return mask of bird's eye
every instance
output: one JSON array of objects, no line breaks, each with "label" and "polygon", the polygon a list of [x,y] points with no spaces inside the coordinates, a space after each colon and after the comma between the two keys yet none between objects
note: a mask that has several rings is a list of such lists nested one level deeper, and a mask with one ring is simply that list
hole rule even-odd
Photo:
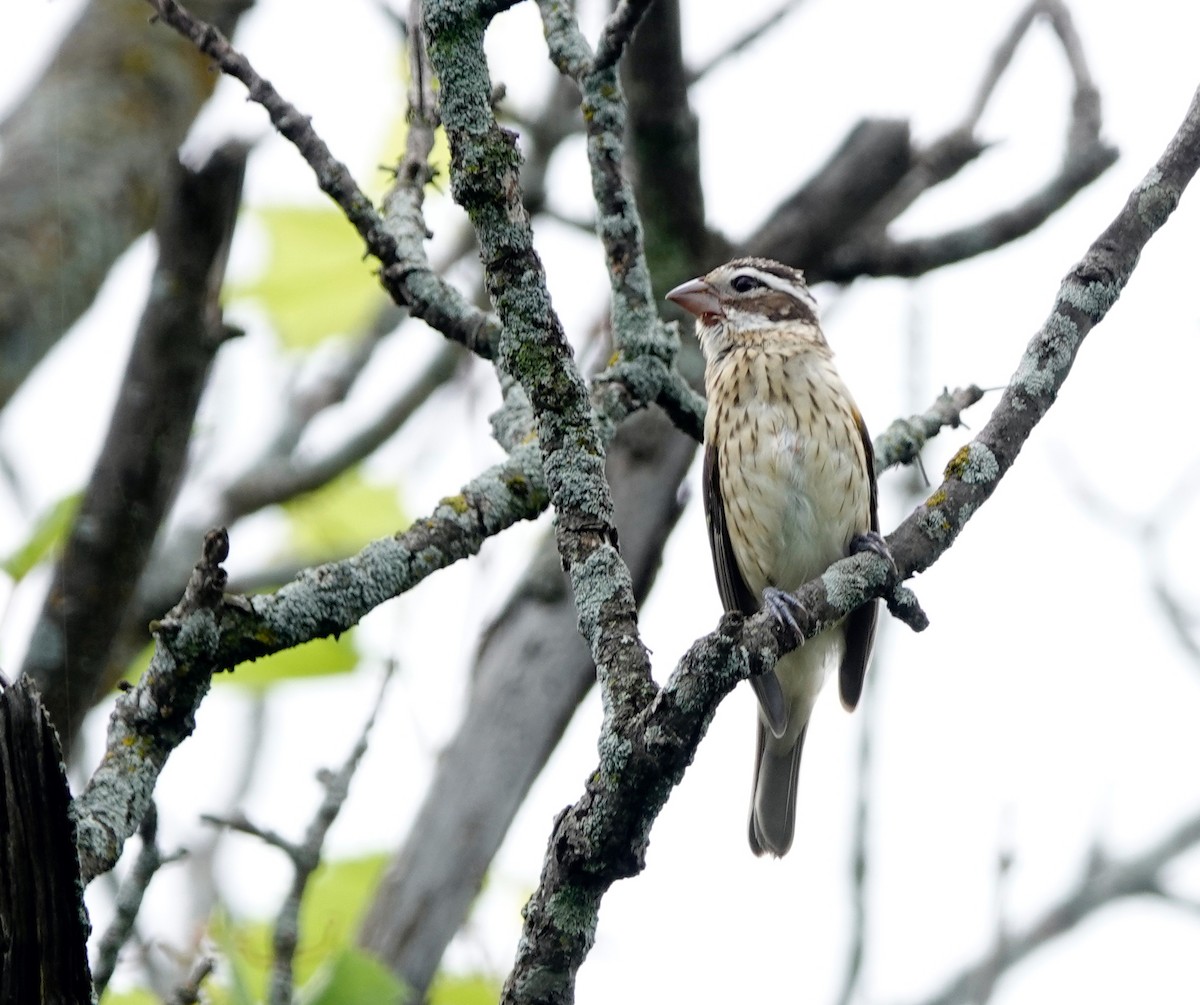
[{"label": "bird's eye", "polygon": [[731,281],[731,285],[734,291],[740,293],[746,293],[754,289],[762,287],[764,284],[756,278],[747,274],[742,274],[737,276]]}]

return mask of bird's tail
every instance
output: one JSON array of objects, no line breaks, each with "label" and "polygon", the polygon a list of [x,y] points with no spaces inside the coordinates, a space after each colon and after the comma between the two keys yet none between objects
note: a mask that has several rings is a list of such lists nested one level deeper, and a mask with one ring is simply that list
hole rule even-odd
[{"label": "bird's tail", "polygon": [[756,758],[749,827],[749,844],[756,855],[767,853],[780,857],[787,853],[793,841],[798,774],[807,723],[792,743],[771,736],[761,720],[758,724]]}]

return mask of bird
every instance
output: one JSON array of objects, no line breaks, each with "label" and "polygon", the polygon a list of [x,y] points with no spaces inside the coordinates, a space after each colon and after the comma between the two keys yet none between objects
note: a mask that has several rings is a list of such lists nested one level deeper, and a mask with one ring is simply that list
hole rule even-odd
[{"label": "bird", "polygon": [[[887,555],[887,544],[880,535],[873,449],[862,415],[837,371],[819,321],[818,306],[800,270],[765,258],[739,257],[671,290],[666,298],[696,316],[695,329],[705,360],[706,415],[704,432],[703,501],[718,590],[724,609],[750,615],[764,608],[795,632],[800,605],[792,593],[845,555],[867,550]],[[794,840],[798,770],[812,709],[828,670],[837,664],[841,702],[851,712],[860,699],[874,644],[878,602],[872,600],[832,627],[779,658],[773,670],[750,679],[758,701],[757,738],[748,840],[755,855],[785,856]]]}]

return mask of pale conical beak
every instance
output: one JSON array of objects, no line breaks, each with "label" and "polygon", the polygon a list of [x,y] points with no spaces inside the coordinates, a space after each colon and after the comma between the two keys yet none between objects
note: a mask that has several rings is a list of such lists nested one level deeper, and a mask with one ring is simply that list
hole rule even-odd
[{"label": "pale conical beak", "polygon": [[666,294],[666,299],[670,300],[699,318],[707,315],[724,316],[724,311],[714,288],[702,279],[693,279],[676,287]]}]

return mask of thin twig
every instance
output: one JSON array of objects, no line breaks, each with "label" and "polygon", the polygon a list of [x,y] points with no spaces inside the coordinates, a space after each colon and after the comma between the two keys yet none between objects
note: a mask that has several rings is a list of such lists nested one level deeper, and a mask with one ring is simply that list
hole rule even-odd
[{"label": "thin twig", "polygon": [[653,0],[619,0],[616,9],[605,24],[592,61],[593,73],[609,69],[617,64],[629,43],[635,29]]},{"label": "thin twig", "polygon": [[169,1000],[168,1005],[196,1005],[200,1000],[200,986],[215,969],[216,961],[214,955],[202,954],[196,960],[191,971],[183,984],[177,988]]},{"label": "thin twig", "polygon": [[1011,933],[1001,946],[989,949],[981,960],[966,966],[938,992],[913,1005],[957,1005],[975,1000],[981,968],[993,968],[996,980],[1037,950],[1119,899],[1138,896],[1162,896],[1162,872],[1171,863],[1200,843],[1200,815],[1193,815],[1141,854],[1120,860],[1101,858],[1089,864],[1073,887],[1044,909],[1041,914],[1021,930]]},{"label": "thin twig", "polygon": [[181,851],[164,857],[157,846],[157,811],[152,802],[139,829],[141,848],[130,872],[121,885],[116,898],[114,917],[97,945],[97,961],[92,971],[96,997],[102,997],[114,971],[120,951],[132,934],[145,892],[158,869],[182,856]]},{"label": "thin twig", "polygon": [[320,864],[324,842],[348,795],[351,781],[367,749],[370,734],[379,713],[395,665],[389,662],[370,714],[353,749],[340,769],[336,772],[320,771],[317,777],[326,792],[301,842],[292,842],[274,831],[252,824],[243,813],[227,818],[204,815],[203,821],[251,835],[280,850],[289,858],[293,869],[292,883],[276,920],[272,943],[273,955],[268,1001],[273,1005],[290,1005],[293,999],[294,959],[300,938],[299,915],[304,893],[313,874]]},{"label": "thin twig", "polygon": [[786,0],[780,6],[740,34],[703,64],[687,74],[689,86],[699,81],[711,73],[726,61],[740,53],[770,32],[799,6],[802,0]]},{"label": "thin twig", "polygon": [[306,117],[280,95],[228,41],[216,28],[195,17],[175,0],[147,0],[165,23],[192,41],[197,48],[215,61],[223,72],[243,82],[251,99],[266,109],[275,128],[292,143],[313,170],[320,188],[338,205],[364,241],[368,252],[381,262],[380,281],[397,303],[408,307],[431,326],[480,355],[491,358],[497,327],[495,319],[474,308],[452,287],[430,270],[424,261],[403,253],[401,244],[425,240],[425,229],[413,235],[398,235],[377,212],[343,163],[336,159]]}]

